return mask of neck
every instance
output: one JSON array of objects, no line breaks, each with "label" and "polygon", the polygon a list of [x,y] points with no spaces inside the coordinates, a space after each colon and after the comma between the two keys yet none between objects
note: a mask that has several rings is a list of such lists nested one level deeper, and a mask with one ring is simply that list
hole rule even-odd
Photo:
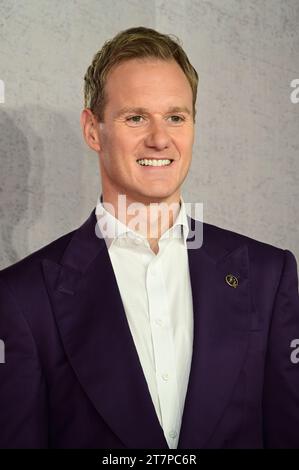
[{"label": "neck", "polygon": [[157,248],[157,243],[164,232],[171,228],[179,213],[180,209],[180,195],[179,191],[174,197],[164,199],[160,198],[144,198],[134,199],[124,194],[116,194],[113,198],[111,194],[105,192],[103,187],[102,198],[102,203],[106,210],[123,223],[139,234],[146,237],[154,252]]}]

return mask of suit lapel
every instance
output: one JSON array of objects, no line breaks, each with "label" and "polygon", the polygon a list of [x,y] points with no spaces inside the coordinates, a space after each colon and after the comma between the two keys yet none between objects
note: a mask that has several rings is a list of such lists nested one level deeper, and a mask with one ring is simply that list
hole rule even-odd
[{"label": "suit lapel", "polygon": [[[95,236],[96,218],[94,209],[84,224],[76,230],[59,264],[47,259],[43,259],[43,267],[49,295],[67,357],[82,386],[97,411],[127,448],[169,448],[155,411],[126,317],[114,272],[104,240]],[[203,246],[196,249],[188,249],[189,266],[193,300],[194,325],[193,353],[178,448],[202,448],[210,436],[228,400],[238,376],[245,355],[250,324],[250,302],[248,288],[248,255],[246,246],[232,247],[223,245],[223,237],[217,239],[217,230],[211,233],[211,227],[188,217],[189,226],[195,225],[194,234],[203,230]],[[238,288],[231,288],[225,281],[226,274],[233,274],[239,278]]]},{"label": "suit lapel", "polygon": [[47,260],[43,261],[44,272],[53,309],[67,356],[83,388],[98,412],[112,430],[127,448],[167,448],[167,443],[155,411],[126,317],[117,283],[104,240],[95,236],[96,217],[93,211],[85,224],[77,230],[66,251],[60,264]]},{"label": "suit lapel", "polygon": [[[203,237],[203,246],[199,249],[188,249],[189,266],[193,300],[194,326],[193,354],[179,440],[178,448],[204,448],[227,404],[236,382],[244,359],[248,342],[251,318],[250,313],[251,301],[249,293],[249,267],[247,246],[229,246],[229,242],[224,239],[225,232],[208,224],[204,224]],[[225,280],[226,274],[232,274],[238,278],[238,286],[234,289]]]}]

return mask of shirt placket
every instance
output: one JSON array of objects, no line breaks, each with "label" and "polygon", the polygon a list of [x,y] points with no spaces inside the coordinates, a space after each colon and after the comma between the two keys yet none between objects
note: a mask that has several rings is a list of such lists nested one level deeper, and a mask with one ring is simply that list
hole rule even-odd
[{"label": "shirt placket", "polygon": [[179,415],[179,405],[177,381],[177,375],[175,359],[175,347],[169,315],[165,282],[164,281],[161,266],[161,260],[157,257],[151,261],[148,267],[146,279],[149,305],[149,314],[155,362],[157,389],[160,403],[162,423],[164,433],[170,448],[175,448],[177,443],[179,425],[178,421]]}]

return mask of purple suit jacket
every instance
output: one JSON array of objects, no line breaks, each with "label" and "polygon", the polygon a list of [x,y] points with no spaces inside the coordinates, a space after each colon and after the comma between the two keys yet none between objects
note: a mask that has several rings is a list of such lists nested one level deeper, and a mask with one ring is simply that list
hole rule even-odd
[{"label": "purple suit jacket", "polygon": [[[168,449],[167,443],[155,411],[126,317],[105,241],[95,235],[96,216],[93,210],[83,225],[0,272],[0,338],[5,342],[5,363],[0,365],[0,448],[91,448]],[[188,254],[194,309],[194,333],[192,362],[179,439],[178,449],[227,448],[299,448],[299,366],[291,361],[291,340],[299,338],[299,305],[297,267],[292,253],[212,225],[196,221],[188,216],[192,229],[203,230],[203,245],[197,249],[189,249]],[[224,280],[227,273],[238,276],[239,284],[235,289]]]}]

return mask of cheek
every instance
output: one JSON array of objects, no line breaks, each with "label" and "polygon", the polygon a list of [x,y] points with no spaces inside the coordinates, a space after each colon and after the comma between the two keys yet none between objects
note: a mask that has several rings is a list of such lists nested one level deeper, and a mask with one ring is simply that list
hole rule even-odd
[{"label": "cheek", "polygon": [[110,140],[106,142],[106,146],[104,146],[103,151],[105,166],[110,175],[117,179],[121,178],[125,175],[132,171],[132,161],[135,161],[134,154],[134,147],[126,140],[119,138],[119,136],[116,136]]},{"label": "cheek", "polygon": [[192,152],[192,150],[194,139],[194,131],[188,127],[187,126],[184,130],[176,135],[173,136],[177,146],[181,151],[185,154]]},{"label": "cheek", "polygon": [[140,139],[138,140],[137,136],[132,135],[127,132],[117,132],[109,134],[106,140],[106,147],[109,153],[110,154],[119,161],[121,156],[123,162],[132,155],[132,153],[136,148]]},{"label": "cheek", "polygon": [[192,140],[191,142],[190,138],[186,138],[186,139],[180,141],[179,146],[180,151],[181,155],[185,160],[189,160],[191,158],[193,145]]},{"label": "cheek", "polygon": [[108,134],[110,135],[105,135],[102,140],[102,150],[105,157],[105,159],[108,163],[110,165],[114,165],[119,159],[117,158],[119,153],[120,147],[117,138],[117,136],[115,136],[111,133]]}]

